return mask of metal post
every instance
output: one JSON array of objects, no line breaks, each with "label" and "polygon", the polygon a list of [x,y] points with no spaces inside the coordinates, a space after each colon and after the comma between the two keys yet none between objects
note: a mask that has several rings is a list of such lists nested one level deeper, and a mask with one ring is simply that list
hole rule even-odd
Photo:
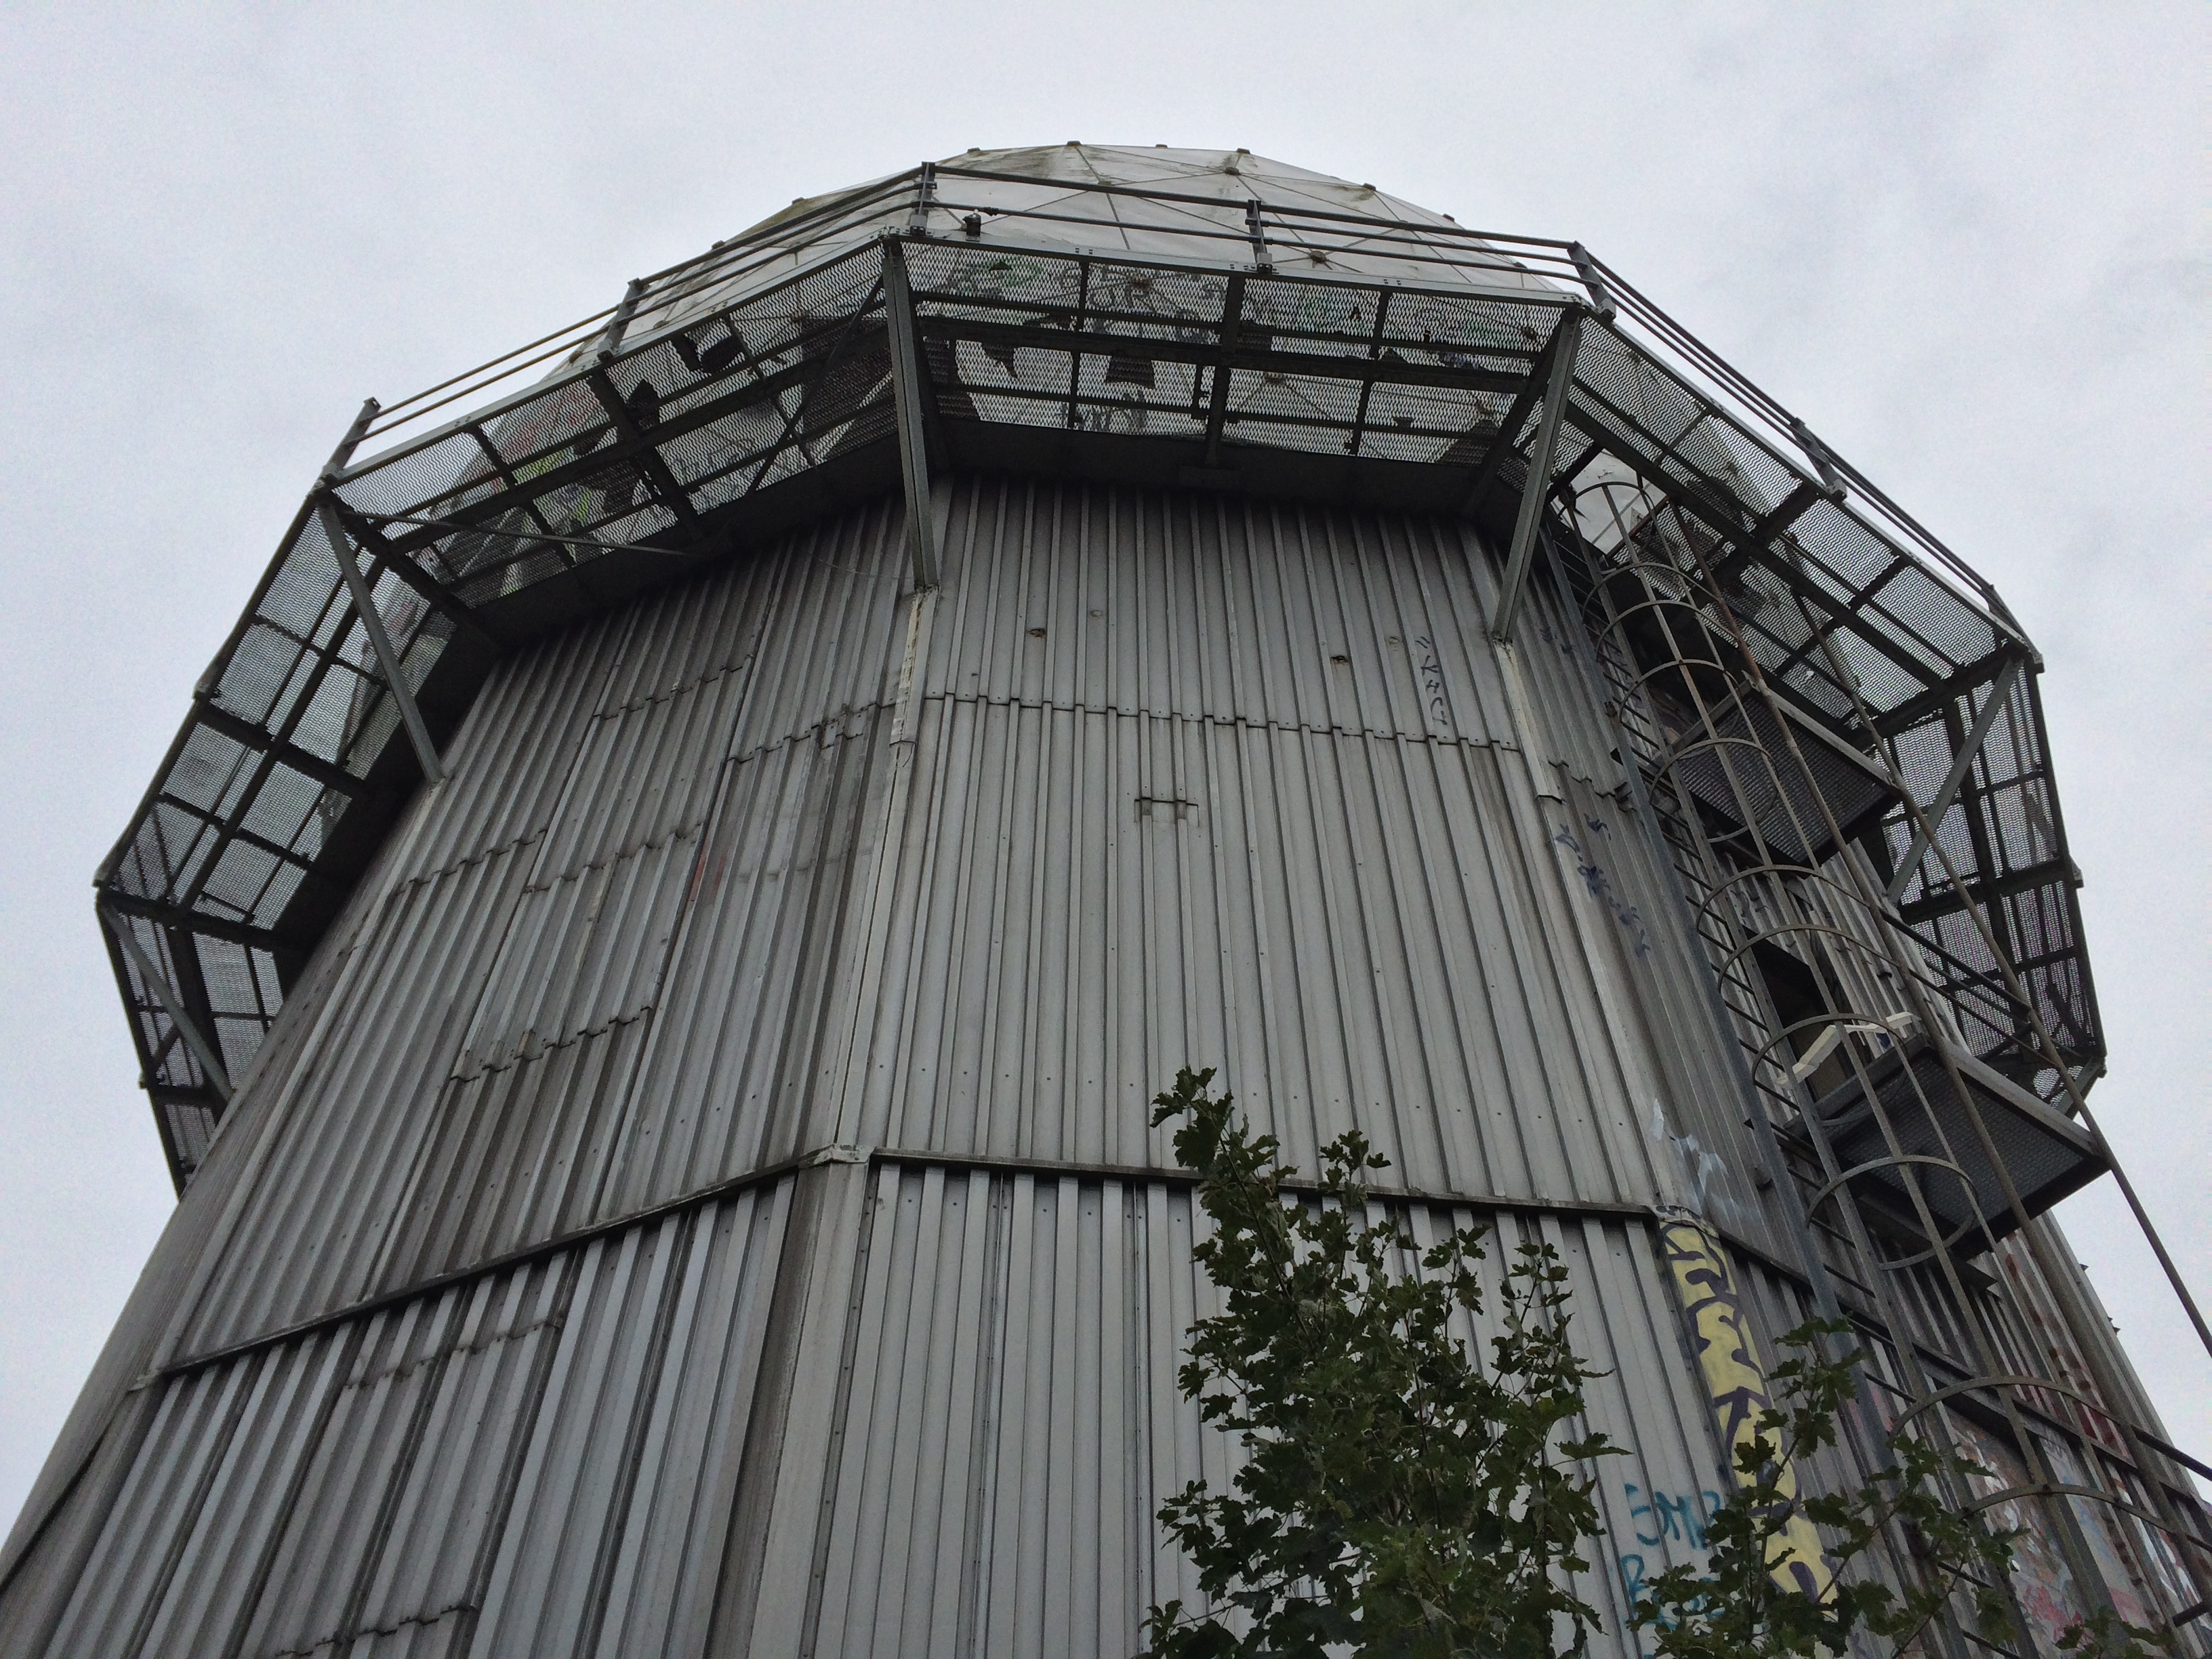
[{"label": "metal post", "polygon": [[369,636],[390,691],[399,708],[410,738],[427,781],[434,786],[444,781],[444,773],[425,724],[401,671],[401,665],[356,561],[354,545],[327,494],[317,499],[316,511],[356,609]]},{"label": "metal post", "polygon": [[594,361],[603,364],[611,360],[617,350],[647,286],[647,280],[640,277],[629,283],[594,353]]},{"label": "metal post", "polygon": [[[1571,311],[1561,319],[1539,426],[1522,492],[1494,625],[1495,638],[1510,643],[1532,556],[1545,496],[1548,491],[1557,435],[1576,364],[1581,314]],[[1510,442],[1512,434],[1502,432],[1498,442]]]},{"label": "metal post", "polygon": [[1570,256],[1599,316],[1610,323],[1615,314],[1615,307],[1601,276],[1586,249],[1577,241],[1569,243]]},{"label": "metal post", "polygon": [[1835,467],[1831,452],[1809,429],[1802,420],[1793,417],[1790,422],[1792,436],[1814,465],[1824,484],[1832,498],[1840,500],[1844,493],[1844,485]]},{"label": "metal post", "polygon": [[230,1080],[207,1034],[203,1033],[184,1008],[181,997],[157,969],[123,921],[102,906],[96,906],[103,921],[110,929],[143,983],[153,992],[210,1079],[222,1101],[227,1105],[233,1093]]},{"label": "metal post", "polygon": [[1255,270],[1264,273],[1272,273],[1273,267],[1267,256],[1262,219],[1261,204],[1255,198],[1246,204],[1247,234],[1251,245]]},{"label": "metal post", "polygon": [[2006,704],[2022,665],[2021,659],[2013,656],[1996,677],[1990,696],[1962,743],[1951,769],[1936,796],[1923,810],[1923,821],[1917,830],[1910,848],[1897,866],[1885,896],[1894,905],[1927,851],[1931,828],[1940,823],[1949,809],[1993,726],[1996,716]]},{"label": "metal post", "polygon": [[321,477],[326,480],[335,477],[349,463],[352,454],[365,437],[368,428],[381,408],[378,400],[372,397],[366,399],[353,424],[333,452],[322,471]]},{"label": "metal post", "polygon": [[1218,466],[1231,387],[1231,357],[1238,347],[1245,280],[1241,274],[1229,276],[1225,287],[1223,313],[1219,329],[1219,356],[1214,368],[1205,438],[1204,465],[1207,469]]},{"label": "metal post", "polygon": [[934,589],[939,583],[939,571],[932,510],[921,378],[921,369],[909,286],[902,251],[894,244],[885,244],[884,289],[891,349],[891,375],[899,454],[908,517],[908,539],[916,589]]},{"label": "metal post", "polygon": [[924,163],[921,169],[915,201],[910,211],[908,228],[910,234],[920,236],[927,234],[929,216],[935,193],[936,180],[934,163]]}]

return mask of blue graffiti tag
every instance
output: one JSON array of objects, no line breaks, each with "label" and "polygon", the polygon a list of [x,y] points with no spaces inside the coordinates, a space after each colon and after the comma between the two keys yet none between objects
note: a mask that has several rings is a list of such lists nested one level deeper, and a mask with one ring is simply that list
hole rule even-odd
[{"label": "blue graffiti tag", "polygon": [[[1567,849],[1577,860],[1577,870],[1592,896],[1607,906],[1620,925],[1630,934],[1633,941],[1632,952],[1639,960],[1648,957],[1651,946],[1637,907],[1625,903],[1614,891],[1608,874],[1584,848],[1571,829],[1560,829],[1553,840]],[[1590,828],[1602,834],[1607,829],[1601,819],[1589,819]]]},{"label": "blue graffiti tag", "polygon": [[1649,1502],[1636,1502],[1642,1489],[1636,1483],[1623,1482],[1624,1493],[1630,1500],[1629,1514],[1632,1522],[1645,1516],[1658,1531],[1648,1534],[1638,1525],[1635,1534],[1638,1543],[1651,1547],[1671,1538],[1701,1550],[1708,1547],[1704,1516],[1720,1501],[1717,1494],[1709,1491],[1687,1495],[1652,1489],[1648,1494]]},{"label": "blue graffiti tag", "polygon": [[[1629,1516],[1637,1543],[1650,1547],[1672,1539],[1699,1551],[1708,1547],[1706,1519],[1721,1502],[1719,1495],[1708,1488],[1691,1496],[1652,1489],[1647,1493],[1636,1483],[1622,1482],[1622,1491],[1629,1501]],[[1648,1588],[1646,1556],[1638,1551],[1619,1552],[1615,1561],[1631,1607],[1644,1596]],[[1671,1626],[1672,1621],[1662,1614],[1661,1623]],[[1646,1532],[1646,1524],[1656,1530]]]}]

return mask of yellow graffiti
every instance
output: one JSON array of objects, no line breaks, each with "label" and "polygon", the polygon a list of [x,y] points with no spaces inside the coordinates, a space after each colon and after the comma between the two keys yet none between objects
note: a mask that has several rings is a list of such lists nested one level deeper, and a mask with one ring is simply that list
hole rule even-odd
[{"label": "yellow graffiti", "polygon": [[[1692,1337],[1722,1437],[1729,1449],[1730,1473],[1742,1484],[1744,1478],[1735,1468],[1735,1451],[1757,1438],[1760,1417],[1772,1404],[1759,1352],[1724,1253],[1704,1221],[1680,1212],[1662,1218],[1661,1241]],[[1796,1505],[1797,1486],[1794,1468],[1785,1464],[1779,1472],[1777,1488],[1791,1507],[1787,1523],[1770,1544],[1767,1565],[1780,1585],[1825,1599],[1833,1583],[1814,1525]]]}]

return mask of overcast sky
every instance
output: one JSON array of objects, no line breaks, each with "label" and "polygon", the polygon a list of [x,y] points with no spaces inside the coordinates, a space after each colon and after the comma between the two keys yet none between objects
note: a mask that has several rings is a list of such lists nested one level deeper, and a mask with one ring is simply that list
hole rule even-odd
[{"label": "overcast sky", "polygon": [[[1378,185],[1480,228],[1579,238],[1786,404],[1997,584],[2047,659],[2043,693],[2113,1060],[2091,1102],[2201,1293],[2212,1291],[2212,999],[2204,861],[2208,800],[2205,5],[1585,6],[1334,4],[621,6],[0,8],[0,306],[9,347],[0,377],[0,1522],[12,1516],[173,1201],[92,913],[89,873],[122,826],[301,494],[366,394],[389,401],[611,302],[623,285],[806,195],[966,149],[1064,141],[1237,147]],[[2212,1370],[2106,1181],[2065,1205],[2063,1218],[2178,1437],[2212,1453]]]}]

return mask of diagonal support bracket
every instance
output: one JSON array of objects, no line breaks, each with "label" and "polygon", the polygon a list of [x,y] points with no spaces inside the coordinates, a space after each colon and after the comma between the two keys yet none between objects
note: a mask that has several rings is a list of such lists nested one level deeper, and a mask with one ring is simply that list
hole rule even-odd
[{"label": "diagonal support bracket", "polygon": [[650,479],[653,489],[672,515],[696,537],[704,529],[688,495],[616,388],[603,362],[588,372],[586,380],[623,442],[625,457]]},{"label": "diagonal support bracket", "polygon": [[122,919],[100,905],[98,911],[143,984],[154,994],[209,1078],[221,1099],[228,1105],[233,1092],[232,1085],[210,1039],[185,1010],[182,998],[151,961]]},{"label": "diagonal support bracket", "polygon": [[[1539,427],[1531,454],[1503,582],[1493,632],[1498,641],[1510,642],[1529,569],[1544,501],[1551,488],[1551,473],[1559,431],[1577,362],[1581,312],[1571,311],[1561,319],[1555,339]],[[1500,443],[1510,443],[1510,434],[1501,433]]]},{"label": "diagonal support bracket", "polygon": [[1951,769],[1934,799],[1922,811],[1911,844],[1896,867],[1886,896],[1894,905],[1928,851],[1930,830],[1942,822],[1993,726],[1996,714],[2008,705],[2012,688],[2022,668],[2021,658],[2010,657],[1991,687],[1990,695],[1967,733]]},{"label": "diagonal support bracket", "polygon": [[442,767],[419,709],[401,672],[401,664],[358,567],[355,545],[327,493],[317,498],[316,513],[356,611],[368,635],[390,693],[394,698],[426,780],[434,786],[445,781]]},{"label": "diagonal support bracket", "polygon": [[908,549],[916,589],[932,590],[939,585],[940,568],[931,500],[921,364],[910,288],[902,252],[896,245],[885,245],[884,287],[891,354],[891,379],[900,464],[906,507]]},{"label": "diagonal support bracket", "polygon": [[1497,435],[1487,449],[1460,508],[1460,516],[1472,516],[1485,498],[1505,458],[1515,452],[1512,445],[1549,382],[1551,370],[1567,337],[1568,322],[1578,314],[1573,307],[1567,307],[1534,361],[1528,376],[1498,428]]}]

